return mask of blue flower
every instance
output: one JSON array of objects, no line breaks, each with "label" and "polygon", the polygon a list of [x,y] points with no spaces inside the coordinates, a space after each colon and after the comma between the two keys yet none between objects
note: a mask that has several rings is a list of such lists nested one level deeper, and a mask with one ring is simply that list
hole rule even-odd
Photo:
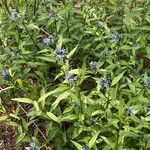
[{"label": "blue flower", "polygon": [[72,104],[72,108],[75,109],[79,106],[74,102]]},{"label": "blue flower", "polygon": [[150,40],[150,35],[148,35],[147,39]]},{"label": "blue flower", "polygon": [[35,143],[30,143],[29,147],[25,147],[26,150],[36,150],[37,147]]},{"label": "blue flower", "polygon": [[19,57],[20,56],[20,52],[18,51],[12,51],[11,53],[12,57]]},{"label": "blue flower", "polygon": [[88,150],[88,147],[85,145],[83,145],[81,149],[82,150]]},{"label": "blue flower", "polygon": [[56,56],[56,60],[59,61],[63,61],[65,57],[65,55],[57,54]]},{"label": "blue flower", "polygon": [[133,47],[137,49],[140,48],[140,44],[136,43],[135,44],[134,42]]},{"label": "blue flower", "polygon": [[109,80],[104,77],[101,77],[100,79],[100,83],[101,89],[105,90],[105,89],[109,88],[110,84]]},{"label": "blue flower", "polygon": [[126,114],[129,115],[135,115],[137,113],[130,107],[129,106],[126,110]]},{"label": "blue flower", "polygon": [[107,54],[108,53],[104,50],[103,49],[100,53],[100,55],[102,58],[106,58]]},{"label": "blue flower", "polygon": [[122,35],[120,33],[116,32],[111,35],[111,39],[116,43],[118,43],[122,37]]},{"label": "blue flower", "polygon": [[150,88],[150,78],[148,78],[145,83],[145,86],[148,88]]},{"label": "blue flower", "polygon": [[96,24],[97,28],[103,29],[103,23],[101,22],[97,22]]},{"label": "blue flower", "polygon": [[4,80],[10,80],[10,76],[9,72],[5,71],[3,71],[1,75]]},{"label": "blue flower", "polygon": [[55,56],[57,61],[63,61],[64,57],[65,59],[66,54],[66,50],[63,48],[56,48],[54,52]]},{"label": "blue flower", "polygon": [[143,136],[143,140],[144,142],[148,142],[150,137],[150,134],[144,134]]},{"label": "blue flower", "polygon": [[54,37],[51,35],[49,35],[49,37],[43,39],[43,43],[47,46],[53,43],[54,41]]},{"label": "blue flower", "polygon": [[75,78],[74,78],[73,74],[68,73],[65,77],[66,82],[69,84],[73,84],[75,82]]},{"label": "blue flower", "polygon": [[11,15],[10,18],[12,21],[15,21],[20,18],[20,17],[19,13],[15,10],[14,10]]},{"label": "blue flower", "polygon": [[91,69],[96,69],[97,65],[97,62],[95,61],[91,61],[90,64],[89,64]]},{"label": "blue flower", "polygon": [[21,33],[25,31],[25,30],[24,26],[19,26],[18,31]]},{"label": "blue flower", "polygon": [[55,12],[51,12],[49,15],[50,19],[54,21],[56,21],[58,18],[57,14]]},{"label": "blue flower", "polygon": [[56,54],[65,54],[66,52],[67,51],[63,48],[56,48],[55,51]]}]

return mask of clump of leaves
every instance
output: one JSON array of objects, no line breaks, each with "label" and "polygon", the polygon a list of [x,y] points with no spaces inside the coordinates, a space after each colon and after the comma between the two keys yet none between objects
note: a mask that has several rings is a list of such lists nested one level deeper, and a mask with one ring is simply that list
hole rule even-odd
[{"label": "clump of leaves", "polygon": [[118,1],[114,0],[108,1],[91,0],[83,1],[63,1],[47,0],[41,1],[37,0],[25,1],[6,1],[2,0],[0,3],[1,8],[0,11],[0,57],[1,61],[0,68],[0,114],[1,112],[0,121],[7,123],[16,129],[15,149],[19,148],[30,149],[45,149],[68,150],[73,149],[84,150],[111,149],[115,150],[126,149],[142,149],[146,150],[150,148],[150,132],[149,128],[150,124],[150,111],[149,107],[150,85],[150,74],[149,65],[150,61],[149,16],[149,0]]}]

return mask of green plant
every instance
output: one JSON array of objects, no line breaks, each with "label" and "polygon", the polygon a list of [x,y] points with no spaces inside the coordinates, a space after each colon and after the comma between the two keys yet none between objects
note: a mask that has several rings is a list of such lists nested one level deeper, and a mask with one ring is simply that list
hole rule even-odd
[{"label": "green plant", "polygon": [[110,150],[135,149],[148,150],[150,146],[149,138],[150,134],[150,109],[149,111],[150,82],[149,78],[150,74],[149,66],[150,60],[150,45],[149,32],[150,12],[148,8],[149,4],[148,0],[134,0],[130,1],[126,0],[85,0],[77,2],[72,0],[45,0],[41,1],[37,0],[14,0],[13,2],[9,0],[1,0],[0,3],[0,57],[1,61],[0,68],[1,73],[0,88],[1,105],[0,110],[1,115],[0,120],[1,122],[9,124],[17,129],[15,149],[23,147],[30,150],[37,149],[45,149],[68,150],[72,149],[85,150],[89,149],[92,150]]}]

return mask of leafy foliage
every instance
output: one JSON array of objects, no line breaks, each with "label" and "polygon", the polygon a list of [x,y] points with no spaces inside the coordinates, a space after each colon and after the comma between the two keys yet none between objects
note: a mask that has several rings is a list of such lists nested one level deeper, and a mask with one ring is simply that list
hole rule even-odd
[{"label": "leafy foliage", "polygon": [[76,2],[72,0],[29,0],[16,0],[12,1],[8,0],[0,0],[0,35],[0,57],[1,61],[0,68],[1,75],[0,82],[0,114],[0,122],[9,124],[17,129],[17,134],[15,147],[19,149],[23,146],[27,150],[40,149],[45,149],[68,150],[72,149],[85,150],[89,149],[92,150],[121,150],[136,149],[146,150],[150,149],[150,108],[149,110],[150,102],[149,98],[150,94],[150,71],[149,67],[150,61],[150,35],[149,31],[150,17],[149,0],[89,0]]}]

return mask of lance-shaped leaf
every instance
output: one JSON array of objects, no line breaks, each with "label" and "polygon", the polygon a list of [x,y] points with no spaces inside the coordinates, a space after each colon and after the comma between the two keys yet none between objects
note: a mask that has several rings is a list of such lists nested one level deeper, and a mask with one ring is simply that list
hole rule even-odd
[{"label": "lance-shaped leaf", "polygon": [[122,73],[118,75],[118,76],[113,79],[111,86],[113,86],[119,82],[119,81],[122,77],[124,73],[123,71]]}]

